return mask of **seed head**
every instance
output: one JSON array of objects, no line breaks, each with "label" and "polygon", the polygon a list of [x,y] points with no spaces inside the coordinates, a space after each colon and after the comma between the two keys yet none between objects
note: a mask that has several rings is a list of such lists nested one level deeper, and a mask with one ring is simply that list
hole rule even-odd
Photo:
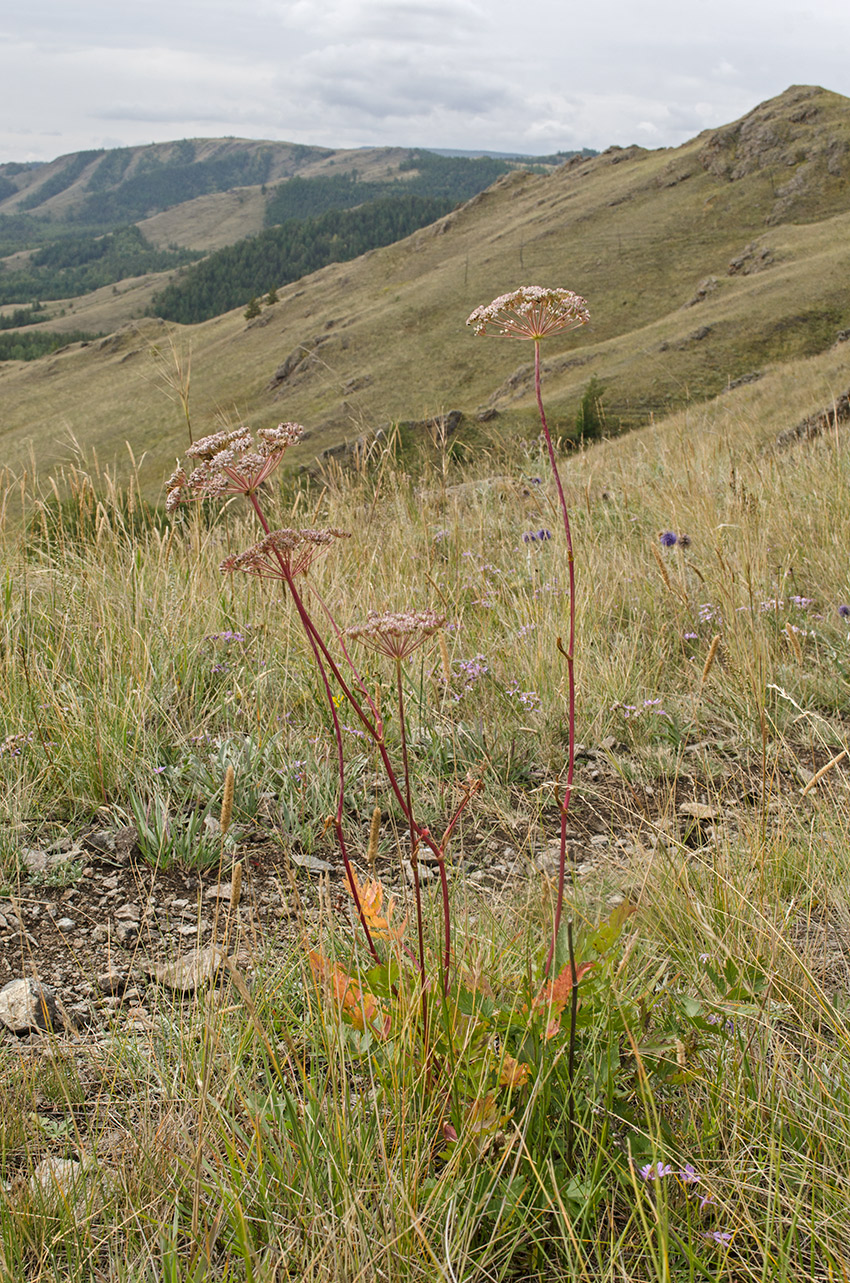
[{"label": "seed head", "polygon": [[224,574],[240,571],[266,578],[278,579],[286,581],[306,572],[314,559],[337,539],[350,537],[349,533],[336,529],[298,529],[284,528],[272,532],[246,551],[231,555],[221,563],[220,569]]},{"label": "seed head", "polygon": [[524,286],[499,297],[489,304],[478,307],[470,315],[467,322],[478,336],[493,333],[527,339],[538,340],[548,335],[586,324],[590,318],[586,300],[572,291],[560,288],[548,289],[538,286]]},{"label": "seed head", "polygon": [[197,441],[186,451],[187,458],[197,462],[189,474],[179,465],[167,483],[166,511],[171,512],[182,502],[221,497],[230,494],[252,495],[278,466],[287,447],[302,436],[304,429],[296,423],[283,423],[273,428],[263,428],[258,431],[256,441],[248,428],[215,433]]},{"label": "seed head", "polygon": [[410,612],[386,613],[369,612],[365,622],[345,629],[345,635],[359,641],[374,650],[396,660],[406,659],[431,636],[445,625],[446,620],[432,611]]}]

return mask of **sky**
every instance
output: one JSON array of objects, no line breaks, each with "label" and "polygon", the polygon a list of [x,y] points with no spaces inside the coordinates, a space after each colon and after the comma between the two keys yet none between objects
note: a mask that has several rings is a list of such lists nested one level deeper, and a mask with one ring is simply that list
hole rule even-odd
[{"label": "sky", "polygon": [[0,5],[0,161],[46,161],[68,152],[198,137],[232,136],[275,139],[334,147],[392,145],[513,151],[530,154],[634,142],[651,147],[679,145],[701,130],[729,122],[792,84],[817,84],[850,97],[850,4],[845,0],[589,0],[336,0],[95,0],[26,0],[26,4]]}]

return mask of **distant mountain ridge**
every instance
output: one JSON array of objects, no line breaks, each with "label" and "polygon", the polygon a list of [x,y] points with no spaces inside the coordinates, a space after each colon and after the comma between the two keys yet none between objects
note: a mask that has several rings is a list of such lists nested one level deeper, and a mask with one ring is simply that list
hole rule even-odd
[{"label": "distant mountain ridge", "polygon": [[[524,283],[569,287],[589,299],[591,325],[546,343],[543,355],[548,404],[556,433],[570,433],[592,378],[601,386],[608,423],[626,428],[768,377],[772,366],[805,357],[850,350],[850,112],[850,100],[815,86],[794,86],[735,122],[704,131],[678,148],[611,147],[597,157],[576,157],[547,173],[511,172],[442,218],[405,239],[347,262],[332,263],[286,286],[251,319],[240,308],[196,325],[170,327],[156,318],[138,319],[97,344],[78,345],[27,365],[0,364],[1,435],[7,467],[24,468],[32,448],[46,469],[67,455],[68,433],[103,460],[120,460],[125,438],[144,461],[145,482],[155,489],[182,445],[180,417],[156,381],[151,352],[191,352],[192,415],[198,435],[223,422],[256,425],[292,418],[307,425],[310,435],[291,457],[306,464],[393,421],[420,421],[456,409],[470,434],[534,431],[534,368],[529,345],[474,338],[464,325],[472,308]],[[50,321],[53,328],[104,329],[118,307],[147,306],[158,282],[136,281],[76,301],[73,314]],[[162,228],[172,218],[220,219],[225,200],[237,219],[240,193],[231,192],[159,214],[142,226]],[[811,411],[825,403],[822,388]]]},{"label": "distant mountain ridge", "polygon": [[[229,192],[239,188],[271,188],[296,176],[310,178],[355,172],[360,182],[385,183],[409,177],[416,155],[429,154],[427,149],[387,147],[336,149],[274,141],[224,138],[216,139],[185,139],[166,143],[69,153],[47,163],[25,164],[10,162],[0,165],[0,216],[23,214],[91,227],[141,221],[197,199]],[[520,158],[506,153],[504,158],[487,154],[488,160],[556,164],[564,157]],[[451,154],[468,162],[483,157],[485,153]]]}]

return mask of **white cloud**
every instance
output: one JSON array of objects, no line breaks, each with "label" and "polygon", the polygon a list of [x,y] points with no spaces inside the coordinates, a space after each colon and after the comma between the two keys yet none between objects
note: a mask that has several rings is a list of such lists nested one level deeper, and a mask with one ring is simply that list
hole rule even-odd
[{"label": "white cloud", "polygon": [[816,10],[790,0],[715,0],[711,7],[698,0],[598,0],[591,6],[571,0],[323,0],[253,0],[247,12],[243,0],[150,0],[130,8],[108,0],[31,0],[16,13],[15,27],[0,30],[0,159],[50,158],[81,147],[150,141],[207,132],[265,136],[326,145],[401,144],[546,151],[580,145],[600,146],[639,139],[649,145],[675,145],[707,126],[723,124],[793,83],[818,83],[850,93],[850,11],[845,0],[819,0]]}]

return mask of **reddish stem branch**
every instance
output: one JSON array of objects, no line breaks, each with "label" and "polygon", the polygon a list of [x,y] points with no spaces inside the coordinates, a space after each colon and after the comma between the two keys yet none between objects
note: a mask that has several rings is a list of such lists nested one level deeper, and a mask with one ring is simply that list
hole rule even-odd
[{"label": "reddish stem branch", "polygon": [[575,623],[575,584],[574,557],[569,514],[542,399],[540,368],[540,340],[535,339],[535,391],[544,436],[556,484],[566,537],[569,586],[569,626],[568,647],[565,653],[568,671],[568,759],[567,778],[563,797],[559,799],[560,821],[560,846],[558,888],[551,940],[543,975],[548,976],[552,966],[561,919],[565,886],[567,817],[571,799],[575,759],[575,688],[574,665]]}]

